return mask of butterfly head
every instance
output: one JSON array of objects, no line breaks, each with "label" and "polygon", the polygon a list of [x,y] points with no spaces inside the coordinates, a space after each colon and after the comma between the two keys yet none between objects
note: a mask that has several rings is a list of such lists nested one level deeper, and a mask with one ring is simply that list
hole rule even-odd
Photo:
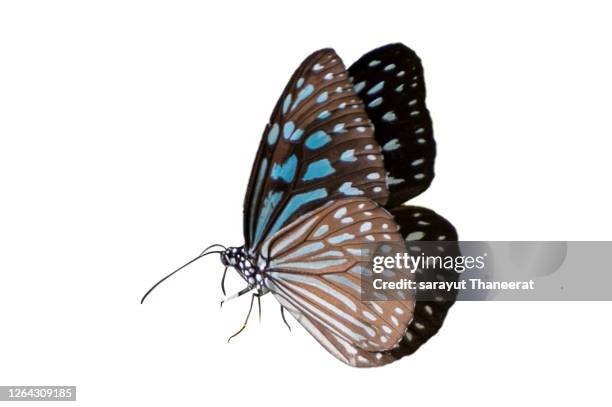
[{"label": "butterfly head", "polygon": [[259,285],[257,286],[262,286],[263,282],[263,273],[252,260],[243,246],[241,247],[228,247],[221,255],[221,262],[227,267],[233,267],[248,284],[252,286]]}]

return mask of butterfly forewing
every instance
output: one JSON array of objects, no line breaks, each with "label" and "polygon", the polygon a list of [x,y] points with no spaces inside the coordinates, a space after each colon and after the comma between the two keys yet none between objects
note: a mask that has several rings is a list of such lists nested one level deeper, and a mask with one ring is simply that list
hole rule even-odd
[{"label": "butterfly forewing", "polygon": [[381,204],[386,202],[388,194],[382,155],[379,146],[374,140],[373,127],[364,109],[363,104],[354,92],[343,63],[332,49],[324,49],[313,54],[304,61],[292,76],[276,106],[265,130],[251,175],[244,206],[245,244],[252,254],[266,237],[272,235],[294,219],[330,200],[348,197],[367,197]]},{"label": "butterfly forewing", "polygon": [[434,162],[436,150],[433,134],[431,118],[425,104],[425,88],[422,65],[418,56],[409,48],[402,44],[391,44],[371,51],[362,57],[349,68],[354,84],[354,89],[364,102],[366,110],[375,127],[375,136],[378,143],[382,147],[387,175],[387,182],[390,193],[386,207],[392,208],[423,192],[430,184],[434,176]]},{"label": "butterfly forewing", "polygon": [[385,245],[394,248],[394,252],[403,253],[405,248],[399,228],[389,213],[374,202],[366,198],[350,198],[331,202],[300,217],[267,239],[262,246],[261,255],[266,266],[266,284],[277,298],[308,331],[329,351],[345,363],[358,366],[370,366],[385,362],[390,358],[380,353],[391,349],[401,340],[412,317],[414,300],[397,298],[386,301],[361,301],[361,280],[371,266],[371,258],[377,247]]}]

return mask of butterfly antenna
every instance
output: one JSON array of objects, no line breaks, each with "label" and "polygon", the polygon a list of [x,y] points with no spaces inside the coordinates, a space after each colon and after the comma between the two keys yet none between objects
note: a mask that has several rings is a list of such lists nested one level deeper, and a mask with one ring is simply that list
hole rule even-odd
[{"label": "butterfly antenna", "polygon": [[257,293],[254,293],[251,298],[250,306],[245,321],[243,325],[238,331],[228,338],[227,342],[228,344],[231,340],[233,338],[240,334],[246,327],[251,313],[253,308],[254,302],[255,297],[257,297],[259,302],[259,297],[261,296]]},{"label": "butterfly antenna", "polygon": [[281,307],[280,307],[282,319],[285,324],[291,333],[291,328],[287,321],[285,317],[285,313],[284,312],[285,308],[281,305]]},{"label": "butterfly antenna", "polygon": [[201,252],[201,255],[204,255],[206,251],[210,249],[215,247],[219,247],[223,249],[224,251],[228,249],[224,246],[220,244],[213,244],[209,246]]},{"label": "butterfly antenna", "polygon": [[220,245],[212,245],[202,251],[202,253],[193,259],[183,265],[166,276],[160,280],[149,289],[141,299],[141,305],[149,294],[158,286],[163,282],[192,263],[205,256],[213,253],[222,254],[224,251],[212,251],[208,252],[206,251],[216,246],[222,246]]}]

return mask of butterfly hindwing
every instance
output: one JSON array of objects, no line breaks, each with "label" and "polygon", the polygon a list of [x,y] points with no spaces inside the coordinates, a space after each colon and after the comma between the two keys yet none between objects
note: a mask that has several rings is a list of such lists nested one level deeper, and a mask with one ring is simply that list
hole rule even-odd
[{"label": "butterfly hindwing", "polygon": [[393,245],[403,253],[405,245],[398,226],[388,212],[368,198],[351,198],[331,202],[302,216],[266,240],[262,246],[261,256],[266,259],[266,285],[287,310],[332,354],[347,364],[364,367],[388,363],[392,357],[383,353],[390,350],[401,340],[412,317],[414,299],[396,299],[385,301],[361,301],[361,281],[366,271],[374,249],[378,245]]},{"label": "butterfly hindwing", "polygon": [[276,295],[278,300],[291,314],[325,349],[342,362],[349,365],[357,367],[373,367],[391,363],[397,359],[389,352],[369,352],[352,345],[351,341],[331,331],[321,322],[317,319],[295,307],[281,295]]},{"label": "butterfly hindwing", "polygon": [[434,162],[436,151],[431,119],[425,103],[426,96],[422,65],[418,56],[409,48],[401,43],[384,46],[367,53],[349,68],[354,84],[354,89],[363,101],[368,115],[375,128],[375,138],[382,148],[387,175],[387,182],[390,193],[386,207],[393,208],[421,193],[430,185],[434,176]]},{"label": "butterfly hindwing", "polygon": [[332,49],[324,49],[314,53],[303,62],[293,75],[280,98],[266,127],[252,171],[245,199],[244,220],[246,246],[253,253],[262,241],[302,214],[330,200],[351,197],[367,197],[381,204],[386,202],[388,194],[381,151],[373,136],[373,127],[364,109],[363,102],[355,95],[343,63]]},{"label": "butterfly hindwing", "polygon": [[[456,257],[460,255],[457,232],[451,223],[433,211],[422,207],[412,206],[401,206],[390,211],[400,227],[400,231],[406,241],[409,251],[412,246],[418,242],[432,242],[425,245],[416,245],[422,250],[424,255],[449,256]],[[432,290],[427,292],[427,299],[417,299],[413,319],[409,325],[404,337],[397,348],[393,349],[390,353],[395,359],[411,354],[438,332],[450,308],[454,303],[457,296],[457,290]],[[424,281],[446,281],[453,282],[458,280],[459,274],[451,269],[440,268],[435,270],[429,269],[425,272],[417,270],[416,275],[417,282]],[[438,241],[440,245],[432,243]]]},{"label": "butterfly hindwing", "polygon": [[[440,290],[430,294],[434,297],[430,300],[416,300],[413,316],[400,342],[394,348],[380,352],[373,352],[358,348],[359,353],[354,357],[363,362],[363,367],[385,365],[413,353],[432,337],[440,329],[449,309],[453,304],[457,295],[457,291],[448,291]],[[460,254],[457,242],[457,235],[455,229],[448,221],[429,209],[412,206],[402,206],[391,211],[395,219],[400,226],[400,231],[407,243],[426,242],[447,242],[438,246],[428,244],[425,248],[421,245],[426,255],[456,256]],[[457,281],[458,275],[454,271],[446,269],[429,271],[429,275],[422,275],[417,269],[417,281],[432,280]],[[413,246],[407,244],[408,249]]]}]

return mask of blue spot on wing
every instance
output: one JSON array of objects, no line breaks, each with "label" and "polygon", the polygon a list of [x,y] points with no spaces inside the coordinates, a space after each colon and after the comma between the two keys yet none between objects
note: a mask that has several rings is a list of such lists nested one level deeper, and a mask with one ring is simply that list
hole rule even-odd
[{"label": "blue spot on wing", "polygon": [[380,81],[374,86],[368,90],[367,95],[373,95],[379,92],[383,89],[384,85],[384,81]]},{"label": "blue spot on wing", "polygon": [[300,207],[313,201],[327,197],[327,192],[325,188],[319,188],[311,191],[298,194],[292,197],[287,204],[268,234],[270,236],[277,232],[279,229],[283,227],[286,222]]},{"label": "blue spot on wing", "polygon": [[389,111],[383,115],[382,118],[384,121],[388,122],[392,122],[398,119],[394,111]]},{"label": "blue spot on wing", "polygon": [[382,147],[384,151],[392,151],[396,150],[402,146],[399,143],[397,138],[393,138],[395,139],[392,139],[385,144]]},{"label": "blue spot on wing", "polygon": [[292,110],[296,109],[303,100],[304,100],[314,92],[314,86],[311,84],[309,84],[303,88],[298,94],[295,101],[292,106],[291,109]]},{"label": "blue spot on wing", "polygon": [[292,141],[297,141],[302,137],[303,133],[303,129],[296,129],[292,134],[289,140]]},{"label": "blue spot on wing", "polygon": [[348,162],[353,162],[357,161],[357,159],[354,154],[355,154],[355,150],[354,149],[350,149],[343,152],[340,157],[341,161]]},{"label": "blue spot on wing", "polygon": [[287,140],[293,141],[297,141],[302,137],[303,133],[303,129],[295,129],[295,125],[293,121],[289,121],[284,124],[283,129],[283,137]]},{"label": "blue spot on wing", "polygon": [[286,162],[282,164],[274,163],[271,173],[271,178],[274,180],[282,179],[284,182],[289,183],[294,179],[297,166],[298,162],[296,155],[292,155],[292,156],[288,158]]},{"label": "blue spot on wing", "polygon": [[353,86],[353,89],[355,93],[359,93],[363,90],[366,85],[366,82],[364,81],[362,81]]},{"label": "blue spot on wing", "polygon": [[285,98],[284,102],[283,103],[283,114],[286,114],[290,105],[292,100],[292,96],[290,92]]},{"label": "blue spot on wing", "polygon": [[306,147],[312,150],[320,148],[326,145],[332,140],[330,136],[325,132],[320,130],[312,134],[306,139],[305,143]]},{"label": "blue spot on wing", "polygon": [[268,222],[273,211],[278,204],[283,194],[282,192],[274,192],[270,191],[266,197],[261,211],[258,218],[257,225],[253,247],[256,247],[261,238],[264,229]]},{"label": "blue spot on wing", "polygon": [[269,145],[273,145],[277,140],[279,135],[279,126],[276,122],[274,124],[269,131],[267,140]]},{"label": "blue spot on wing", "polygon": [[283,127],[283,135],[285,139],[289,139],[289,138],[292,134],[295,128],[295,126],[293,122],[291,121],[289,121],[285,123]]},{"label": "blue spot on wing", "polygon": [[318,119],[322,119],[322,120],[327,118],[331,116],[331,113],[329,111],[325,110],[318,115]]},{"label": "blue spot on wing", "polygon": [[267,160],[265,157],[262,161],[260,169],[258,175],[255,187],[253,196],[251,201],[250,216],[250,235],[251,241],[253,240],[255,213],[256,204],[259,200],[259,195],[260,195],[263,182],[267,169]]},{"label": "blue spot on wing", "polygon": [[307,168],[305,175],[303,176],[303,180],[306,181],[323,178],[334,173],[335,170],[328,159],[322,159],[317,161],[310,163]]},{"label": "blue spot on wing", "polygon": [[368,107],[375,107],[380,105],[381,103],[382,105],[383,98],[381,97],[379,97],[375,99],[368,104]]}]

